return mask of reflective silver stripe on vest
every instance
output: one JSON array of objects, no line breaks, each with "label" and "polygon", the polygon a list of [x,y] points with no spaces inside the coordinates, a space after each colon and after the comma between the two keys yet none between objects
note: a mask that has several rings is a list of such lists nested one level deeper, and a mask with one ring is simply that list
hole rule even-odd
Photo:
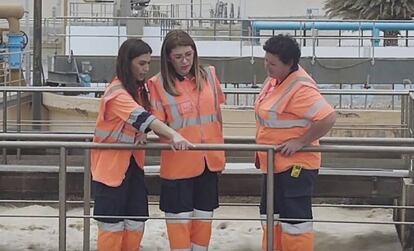
[{"label": "reflective silver stripe on vest", "polygon": [[214,114],[210,115],[203,115],[198,118],[183,118],[175,119],[170,125],[173,129],[177,129],[182,128],[189,126],[197,125],[201,123],[202,124],[210,123],[218,121],[217,114]]},{"label": "reflective silver stripe on vest", "polygon": [[288,95],[291,90],[300,82],[305,82],[313,84],[315,83],[311,79],[304,77],[300,77],[296,79],[286,88],[281,96],[275,103],[271,108],[269,112],[269,119],[262,119],[256,112],[256,119],[261,125],[272,128],[283,128],[302,127],[306,127],[310,124],[310,120],[306,119],[286,120],[279,120],[277,117],[277,111],[279,107],[282,102]]},{"label": "reflective silver stripe on vest", "polygon": [[124,231],[124,221],[121,221],[117,223],[107,223],[99,221],[98,222],[98,229],[102,231],[111,232],[117,232]]},{"label": "reflective silver stripe on vest", "polygon": [[312,119],[323,107],[327,105],[327,103],[325,99],[321,97],[321,99],[314,103],[308,110],[305,114],[305,118],[310,119]]},{"label": "reflective silver stripe on vest", "polygon": [[[126,122],[130,124],[132,126],[133,123],[137,121],[138,116],[145,112],[148,113],[144,108],[140,107],[131,112],[130,116]],[[155,116],[151,115],[149,116],[148,116],[146,120],[142,123],[141,124],[139,128],[139,131],[144,132],[146,132],[145,131],[152,121],[156,119]]]},{"label": "reflective silver stripe on vest", "polygon": [[131,125],[135,122],[136,122],[137,119],[139,115],[140,115],[144,112],[146,112],[146,110],[141,107],[138,108],[131,112],[131,113],[127,121],[127,123],[131,124]]},{"label": "reflective silver stripe on vest", "polygon": [[177,218],[175,219],[166,219],[167,224],[186,224],[191,222],[191,219],[181,219],[184,218],[188,218],[192,217],[193,213],[192,210],[191,212],[173,213],[165,213],[165,216],[169,218]]},{"label": "reflective silver stripe on vest", "polygon": [[298,235],[311,232],[313,231],[313,222],[308,222],[293,224],[282,222],[281,224],[282,228],[282,232],[284,232],[293,235]]},{"label": "reflective silver stripe on vest", "polygon": [[101,130],[96,128],[95,131],[94,135],[97,137],[104,138],[104,139],[111,138],[115,141],[121,143],[134,143],[135,139],[135,136],[131,136],[123,133],[119,131],[107,131]]},{"label": "reflective silver stripe on vest", "polygon": [[[135,141],[135,136],[128,135],[124,133],[121,132],[123,131],[107,131],[99,129],[96,128],[95,131],[94,135],[97,137],[104,138],[104,139],[111,138],[113,141],[121,143],[134,143]],[[130,114],[129,120],[128,118],[127,123],[131,124],[136,121],[137,117],[143,112],[146,110],[141,107],[136,109]],[[113,85],[105,92],[104,97],[108,97],[114,93],[114,92],[119,90],[124,89],[122,85],[123,84],[115,84],[117,85]]]},{"label": "reflective silver stripe on vest", "polygon": [[[172,122],[169,123],[170,127],[171,127],[176,130],[182,128],[189,126],[199,125],[219,121],[218,119],[217,110],[215,114],[208,115],[203,115],[198,117],[190,118],[183,118],[180,114],[178,110],[178,105],[176,102],[175,97],[170,94],[163,88],[162,89],[168,101],[172,116]],[[206,82],[210,83],[210,87],[214,89],[213,83],[211,83],[208,81]],[[161,84],[164,82],[160,74],[160,82]],[[215,99],[217,95],[214,95],[215,97]],[[213,94],[214,94],[214,90],[213,89]]]},{"label": "reflective silver stripe on vest", "polygon": [[125,225],[125,229],[129,231],[137,231],[144,232],[145,224],[145,222],[129,220],[124,220]]},{"label": "reflective silver stripe on vest", "polygon": [[140,131],[145,133],[146,130],[149,126],[156,118],[154,115],[150,115],[146,120],[144,123],[142,123],[139,129]]}]

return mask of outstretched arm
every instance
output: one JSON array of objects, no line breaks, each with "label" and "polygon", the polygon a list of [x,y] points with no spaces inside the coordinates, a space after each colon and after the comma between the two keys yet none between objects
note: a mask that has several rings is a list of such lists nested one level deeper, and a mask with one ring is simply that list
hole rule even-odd
[{"label": "outstretched arm", "polygon": [[171,140],[172,145],[174,149],[179,150],[183,150],[187,149],[191,146],[193,146],[193,144],[192,144],[183,137],[177,132],[156,118],[155,120],[153,120],[149,126],[149,128],[159,135],[163,136]]}]

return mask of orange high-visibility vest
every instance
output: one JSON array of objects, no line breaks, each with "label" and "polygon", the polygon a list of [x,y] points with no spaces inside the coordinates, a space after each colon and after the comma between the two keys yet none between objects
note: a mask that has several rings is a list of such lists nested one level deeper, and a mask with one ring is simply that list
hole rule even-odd
[{"label": "orange high-visibility vest", "polygon": [[[136,103],[124,88],[119,80],[115,79],[106,89],[101,99],[93,140],[93,142],[102,143],[133,143],[138,134],[143,133],[150,123],[155,117],[151,115],[149,119],[146,120],[146,124],[142,126],[139,131],[131,125],[141,113],[146,111],[143,107]],[[129,165],[131,155],[133,155],[139,167],[143,169],[144,163],[145,150],[133,150],[91,149],[91,168],[93,180],[101,182],[109,186],[115,187],[120,185],[124,178]],[[133,106],[127,108],[113,105],[110,101],[117,98],[123,93],[124,101],[134,102]],[[109,112],[115,109],[126,109],[124,114],[130,114],[128,122],[115,115]],[[129,98],[132,100],[125,100]]]},{"label": "orange high-visibility vest", "polygon": [[[296,71],[291,73],[283,82],[276,84],[276,79],[269,78],[265,81],[264,86],[257,99],[255,104],[256,124],[257,129],[256,136],[256,142],[259,144],[267,144],[274,145],[283,143],[290,139],[297,138],[306,132],[313,121],[320,120],[327,116],[334,111],[333,109],[320,94],[315,82],[301,67]],[[306,169],[316,169],[320,168],[321,160],[321,156],[319,152],[298,152],[290,156],[284,156],[277,152],[274,159],[275,172],[279,173],[287,170],[294,165],[299,165]],[[261,171],[267,172],[267,153],[263,152],[258,152]],[[319,145],[319,140],[316,140],[310,144],[315,146]]]},{"label": "orange high-visibility vest", "polygon": [[[223,143],[221,113],[219,104],[224,102],[224,95],[221,90],[219,81],[216,77],[214,67],[207,67],[207,80],[203,84],[203,88],[201,92],[195,91],[194,79],[190,80],[186,79],[181,82],[177,80],[176,87],[181,95],[177,96],[173,96],[166,92],[163,86],[161,75],[157,74],[148,81],[148,85],[153,112],[152,113],[159,119],[165,122],[192,143]],[[211,171],[219,171],[223,170],[225,163],[224,151],[161,151],[160,176],[166,179],[178,179],[194,177],[202,174],[206,164]]]}]

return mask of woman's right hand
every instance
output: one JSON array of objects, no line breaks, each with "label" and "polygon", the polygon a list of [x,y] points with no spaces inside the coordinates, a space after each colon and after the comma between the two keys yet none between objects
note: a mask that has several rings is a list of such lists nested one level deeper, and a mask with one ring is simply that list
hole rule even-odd
[{"label": "woman's right hand", "polygon": [[171,147],[173,151],[178,150],[186,150],[190,148],[190,147],[194,147],[194,145],[183,137],[182,135],[176,132],[175,132],[171,141]]}]

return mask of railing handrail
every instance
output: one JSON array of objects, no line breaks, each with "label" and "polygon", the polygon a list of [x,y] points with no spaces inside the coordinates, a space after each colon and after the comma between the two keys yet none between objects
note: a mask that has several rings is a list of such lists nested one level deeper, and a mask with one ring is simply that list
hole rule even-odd
[{"label": "railing handrail", "polygon": [[[0,86],[0,92],[103,92],[105,89],[105,87],[34,87],[30,86],[22,87],[18,87]],[[332,95],[340,95],[338,94],[347,95],[407,95],[411,92],[414,92],[414,89],[395,90],[383,89],[370,90],[360,89],[320,89],[321,94]],[[221,88],[225,94],[258,94],[261,90],[258,88]]]},{"label": "railing handrail", "polygon": [[[407,145],[414,144],[414,138],[391,138],[369,137],[323,137],[319,140],[321,144],[368,144],[391,145],[395,144],[398,145]],[[45,139],[50,140],[92,140],[93,136],[93,133],[46,133],[0,133],[0,140],[41,140]],[[243,142],[251,144],[255,142],[255,136],[224,136],[225,142],[238,143]],[[153,135],[149,135],[147,139],[151,142],[155,142],[159,139],[158,136]]]},{"label": "railing handrail", "polygon": [[350,20],[338,19],[331,19],[325,18],[319,19],[293,18],[295,19],[283,18],[256,18],[258,17],[250,18],[217,18],[195,17],[176,17],[172,18],[168,17],[107,17],[85,16],[57,16],[55,17],[48,17],[44,19],[51,19],[49,20],[58,19],[72,19],[76,20],[83,19],[102,19],[125,20],[131,19],[142,20],[164,20],[169,21],[173,20],[194,21],[250,21],[269,21],[304,22],[340,22],[349,23],[347,22],[365,23],[369,22],[376,23],[412,23],[412,20],[374,20],[354,19]]},{"label": "railing handrail", "polygon": [[[171,145],[162,143],[151,143],[143,145],[120,143],[105,143],[83,142],[51,141],[0,141],[0,147],[5,148],[36,148],[40,147],[47,148],[87,149],[136,149],[171,150]],[[304,152],[343,152],[350,153],[354,152],[367,153],[399,153],[414,154],[414,146],[366,146],[344,145],[322,145],[320,146],[307,146],[300,150]],[[251,151],[265,151],[272,150],[277,151],[274,145],[256,144],[194,144],[194,147],[190,147],[191,150],[228,150]]]}]

